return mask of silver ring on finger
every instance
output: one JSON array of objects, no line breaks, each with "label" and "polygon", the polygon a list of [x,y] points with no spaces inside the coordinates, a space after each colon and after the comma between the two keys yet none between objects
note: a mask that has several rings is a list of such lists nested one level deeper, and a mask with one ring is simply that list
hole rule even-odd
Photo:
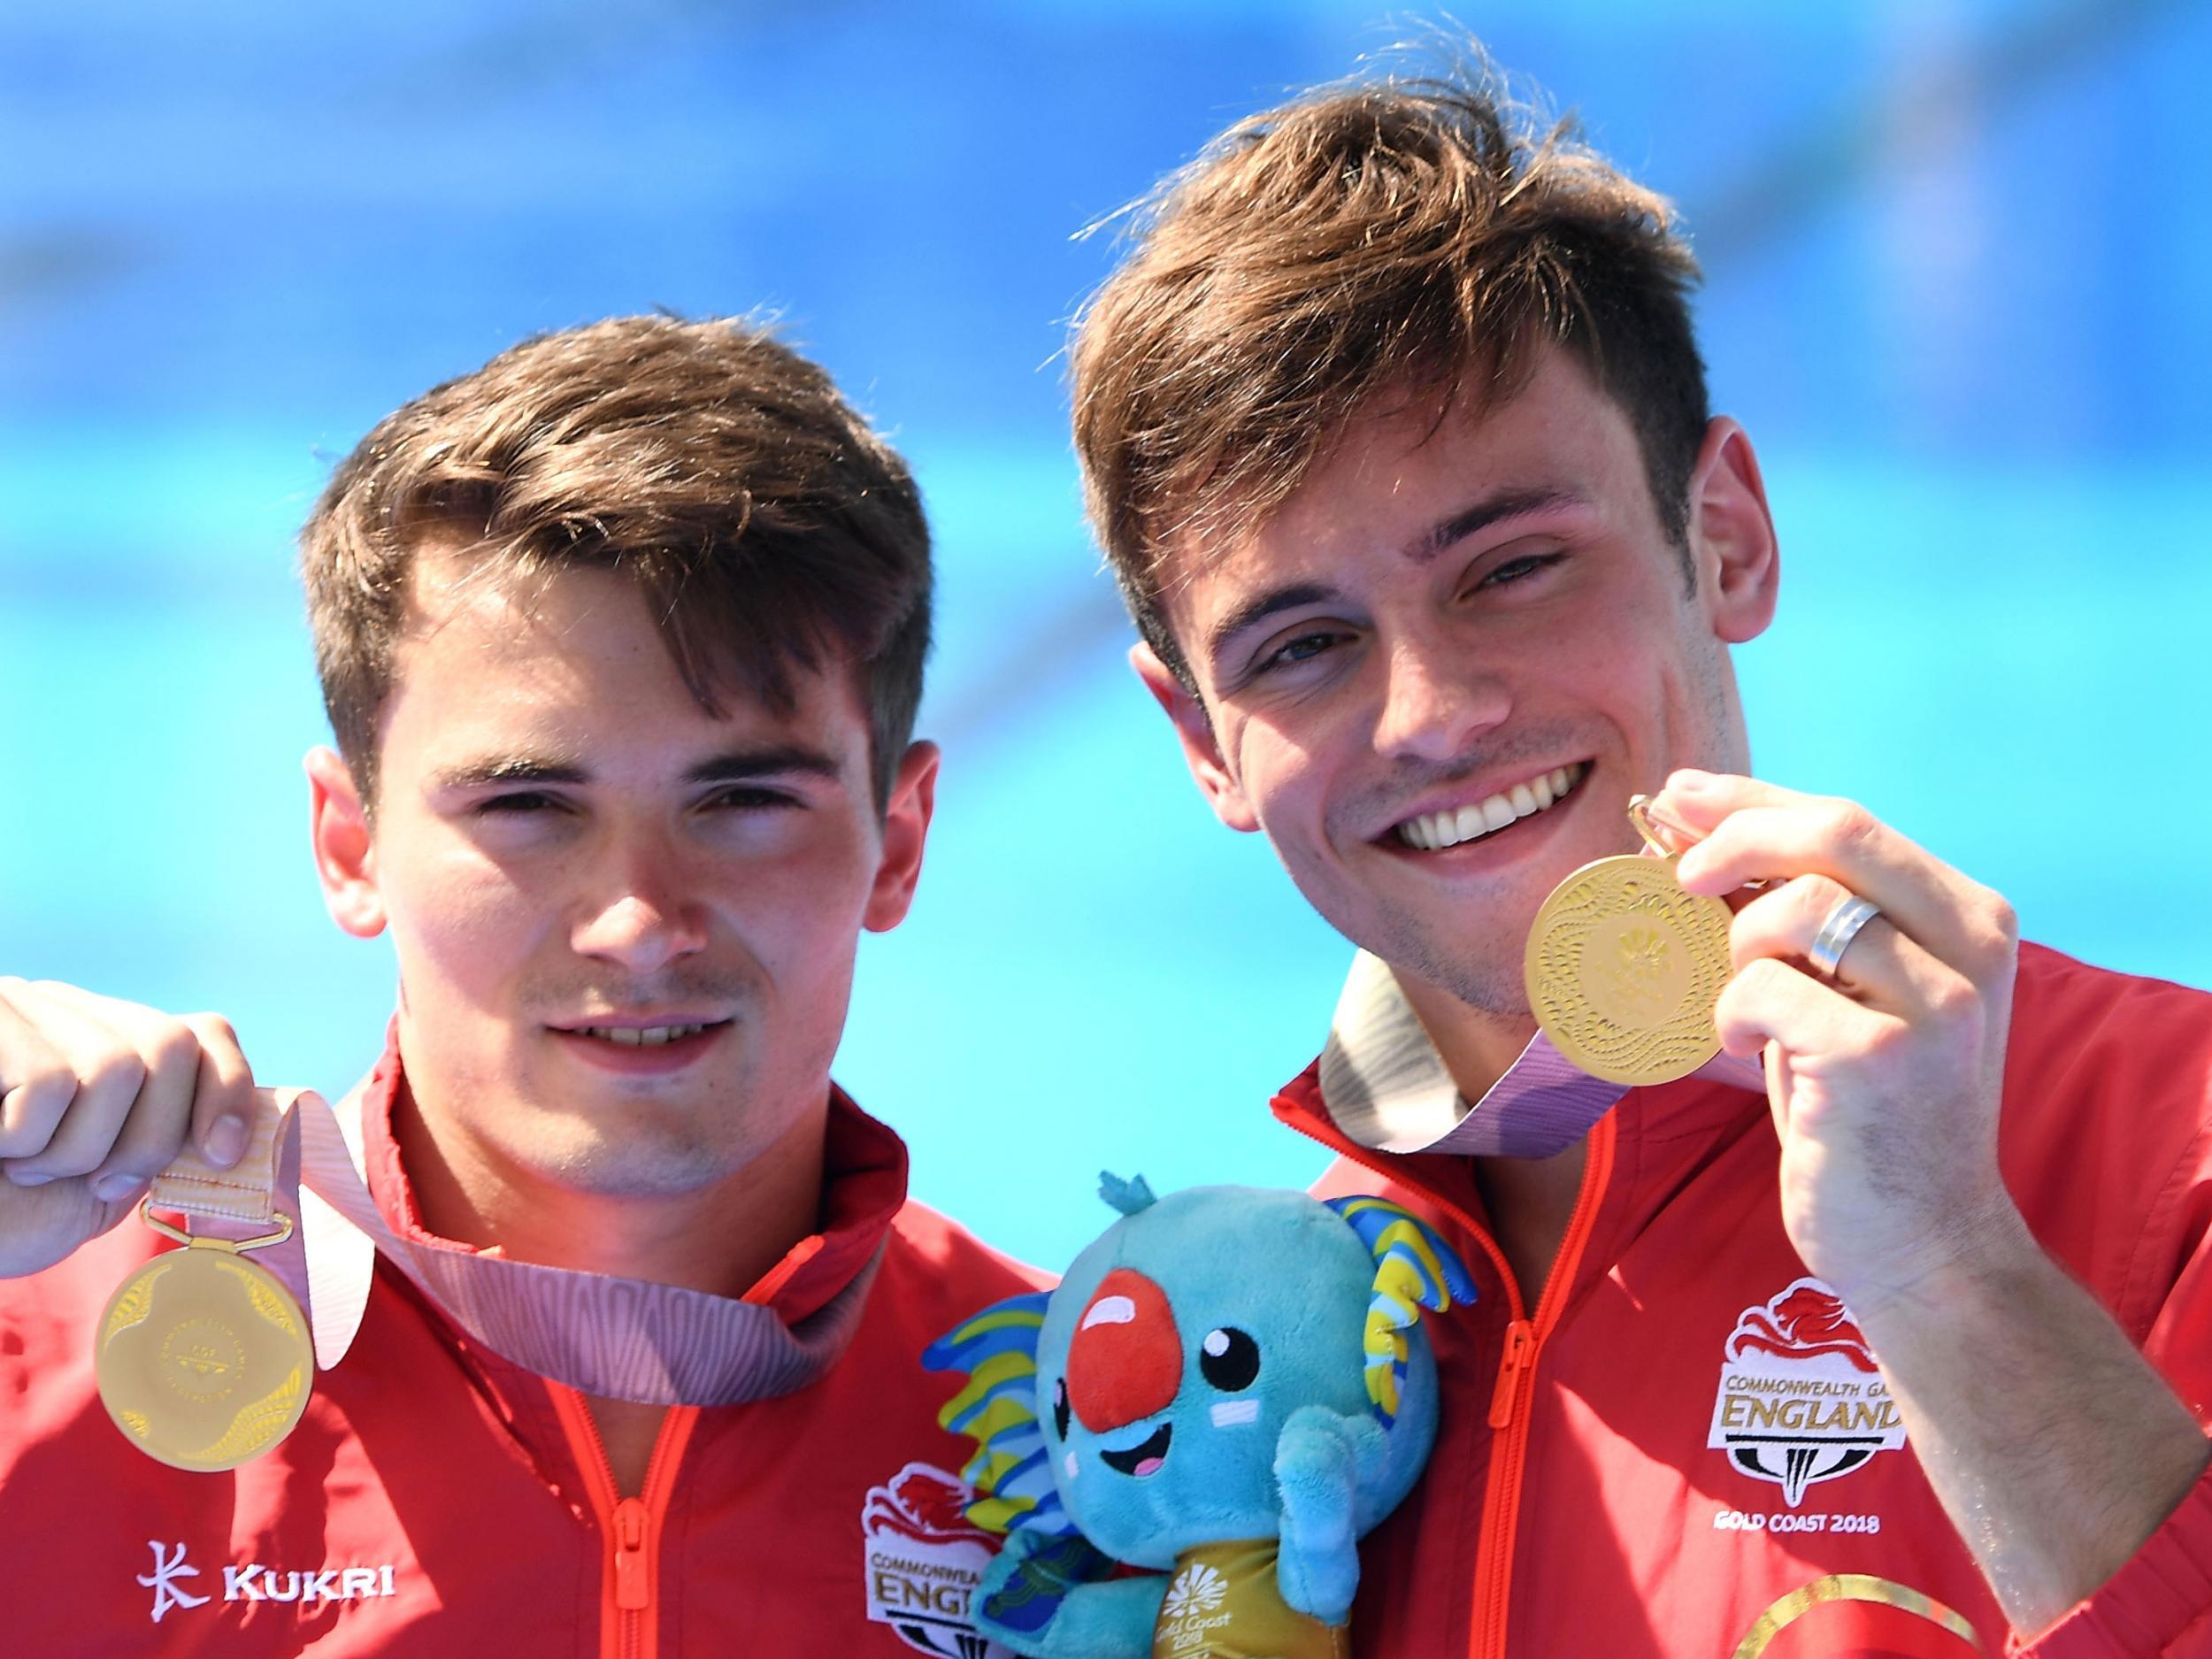
[{"label": "silver ring on finger", "polygon": [[1825,978],[1836,978],[1842,956],[1860,930],[1881,912],[1872,902],[1847,892],[1827,910],[1807,954],[1810,964]]}]

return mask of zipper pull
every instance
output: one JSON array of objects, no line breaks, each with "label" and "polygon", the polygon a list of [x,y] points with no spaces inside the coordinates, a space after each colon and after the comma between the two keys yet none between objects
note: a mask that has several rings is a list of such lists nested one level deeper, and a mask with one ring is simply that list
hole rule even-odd
[{"label": "zipper pull", "polygon": [[631,1497],[618,1501],[612,1513],[616,1606],[626,1610],[643,1609],[649,1604],[647,1553],[647,1508],[641,1499]]},{"label": "zipper pull", "polygon": [[1510,1321],[1504,1333],[1503,1349],[1487,1421],[1493,1429],[1502,1429],[1509,1424],[1514,1415],[1516,1393],[1534,1344],[1532,1324],[1524,1318]]}]

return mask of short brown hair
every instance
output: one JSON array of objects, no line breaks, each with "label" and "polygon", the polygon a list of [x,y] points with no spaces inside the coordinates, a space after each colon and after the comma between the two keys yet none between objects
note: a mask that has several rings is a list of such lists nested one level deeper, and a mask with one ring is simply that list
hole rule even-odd
[{"label": "short brown hair", "polygon": [[640,315],[535,337],[405,405],[372,430],[338,469],[301,533],[302,566],[325,702],[337,742],[367,801],[373,800],[379,716],[388,698],[412,558],[426,545],[462,547],[523,573],[580,565],[621,571],[638,585],[687,688],[710,715],[735,690],[787,715],[796,705],[794,675],[840,657],[855,667],[870,725],[873,784],[880,808],[912,732],[929,641],[932,576],[928,531],[917,490],[902,459],[844,401],[826,373],[751,323]]},{"label": "short brown hair", "polygon": [[1582,144],[1571,120],[1543,129],[1507,102],[1478,51],[1472,68],[1442,79],[1378,78],[1324,88],[1237,124],[1137,208],[1133,250],[1083,312],[1072,352],[1075,438],[1093,523],[1144,639],[1187,686],[1195,684],[1162,612],[1164,563],[1179,541],[1261,521],[1292,495],[1350,419],[1393,388],[1436,393],[1440,409],[1463,395],[1494,402],[1520,389],[1544,342],[1567,345],[1633,420],[1662,525],[1683,544],[1688,480],[1708,419],[1706,386],[1686,303],[1698,272],[1664,199],[1629,180]]}]

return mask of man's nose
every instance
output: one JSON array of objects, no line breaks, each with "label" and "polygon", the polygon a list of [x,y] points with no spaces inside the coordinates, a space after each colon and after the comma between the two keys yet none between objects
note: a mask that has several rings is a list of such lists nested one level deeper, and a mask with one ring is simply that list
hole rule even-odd
[{"label": "man's nose", "polygon": [[1446,762],[1464,754],[1472,741],[1506,719],[1511,703],[1500,676],[1476,663],[1462,643],[1440,637],[1402,641],[1394,645],[1386,659],[1386,678],[1372,742],[1382,755]]},{"label": "man's nose", "polygon": [[588,902],[572,933],[572,946],[579,954],[608,961],[634,973],[650,972],[704,948],[707,939],[704,906],[690,892],[683,876],[680,859],[667,849],[629,849],[616,861],[595,899]]}]

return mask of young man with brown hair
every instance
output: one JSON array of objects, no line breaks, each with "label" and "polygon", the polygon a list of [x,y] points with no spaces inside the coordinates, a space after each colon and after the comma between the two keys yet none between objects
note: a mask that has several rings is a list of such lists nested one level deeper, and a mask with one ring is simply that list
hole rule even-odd
[{"label": "young man with brown hair", "polygon": [[[2212,1495],[2201,1419],[2212,1411],[2212,1003],[2198,993],[2099,972],[2016,940],[2005,902],[1853,805],[1754,781],[1729,649],[1766,627],[1778,595],[1777,541],[1748,437],[1709,411],[1686,298],[1696,270],[1664,203],[1559,131],[1526,132],[1481,84],[1377,81],[1323,91],[1238,125],[1150,203],[1126,260],[1082,319],[1074,357],[1076,435],[1095,522],[1144,640],[1133,657],[1222,822],[1267,835],[1304,895],[1361,949],[1322,1056],[1275,1100],[1278,1116],[1342,1155],[1334,1180],[1399,1197],[1450,1232],[1483,1279],[1480,1303],[1439,1330],[1446,1423],[1419,1495],[1370,1540],[1354,1631],[1371,1655],[1963,1653],[2024,1641],[2040,1654],[2212,1653]],[[1717,1022],[1727,1053],[1691,1079],[1632,1089],[1587,1077],[1535,1033],[1523,953],[1548,894],[1586,863],[1638,849],[1624,807],[1647,792],[1690,894],[1737,896]],[[1666,981],[1672,964],[1624,933],[1622,973]]]},{"label": "young man with brown hair", "polygon": [[[1102,535],[1146,640],[1136,658],[1225,823],[1268,833],[1308,898],[1363,950],[1322,1058],[1277,1100],[1278,1113],[1447,1228],[1483,1270],[1483,1300],[1437,1327],[1452,1402],[1423,1492],[1369,1540],[1356,1640],[1369,1654],[1956,1652],[2047,1626],[2038,1653],[2203,1651],[2212,1515],[2204,1468],[2207,1097],[2212,1033],[2203,998],[2016,948],[2004,904],[1856,809],[1755,784],[1726,647],[1762,630],[1776,601],[1776,543],[1750,442],[1732,421],[1710,419],[1684,295],[1694,271],[1660,200],[1563,138],[1529,139],[1479,89],[1378,86],[1314,97],[1240,126],[1163,196],[1129,262],[1086,317],[1076,356],[1078,439]],[[1681,881],[1705,894],[1768,883],[1733,926],[1738,972],[1718,1010],[1731,1051],[1766,1064],[1625,1093],[1594,1087],[1532,1035],[1518,964],[1532,918],[1555,882],[1592,857],[1628,849],[1626,796],[1664,785],[1660,809],[1688,832]],[[88,1090],[99,1121],[128,1125],[149,1097],[212,1099],[238,1062],[227,1033],[40,992],[0,990],[0,1077]],[[112,1133],[46,1167],[141,1183],[160,1148]],[[461,931],[497,914],[498,878],[448,888]],[[158,1063],[111,1080],[96,1060],[122,1048]],[[58,1052],[70,1022],[101,1011],[112,1028]],[[475,1190],[501,1193],[497,1159],[464,1158]]]},{"label": "young man with brown hair", "polygon": [[[268,1436],[263,1417],[299,1399],[296,1373],[261,1397],[250,1341],[219,1317],[183,1318],[165,1340],[151,1403],[96,1395],[95,1354],[132,1340],[145,1300],[102,1306],[160,1242],[126,1216],[181,1149],[199,1156],[198,1186],[164,1175],[153,1195],[221,1234],[214,1193],[250,1200],[252,1233],[283,1210],[276,1121],[219,1021],[175,1022],[58,988],[0,984],[0,1442],[1,1591],[16,1652],[680,1654],[976,1652],[964,1601],[992,1546],[958,1517],[964,1447],[934,1421],[943,1390],[916,1363],[928,1340],[1033,1279],[907,1197],[904,1147],[831,1084],[860,932],[898,924],[919,876],[938,756],[910,737],[930,630],[930,539],[908,471],[811,364],[747,325],[633,317],[529,342],[409,404],[373,430],[339,470],[303,533],[303,568],[335,749],[310,755],[312,849],[330,912],[349,934],[393,936],[401,991],[384,1060],[335,1113],[311,1097],[295,1110],[309,1187],[332,1212],[294,1270],[326,1364],[297,1427],[228,1473],[164,1467],[117,1427],[202,1470]],[[162,1406],[231,1425],[212,1447],[163,1437]]]}]

